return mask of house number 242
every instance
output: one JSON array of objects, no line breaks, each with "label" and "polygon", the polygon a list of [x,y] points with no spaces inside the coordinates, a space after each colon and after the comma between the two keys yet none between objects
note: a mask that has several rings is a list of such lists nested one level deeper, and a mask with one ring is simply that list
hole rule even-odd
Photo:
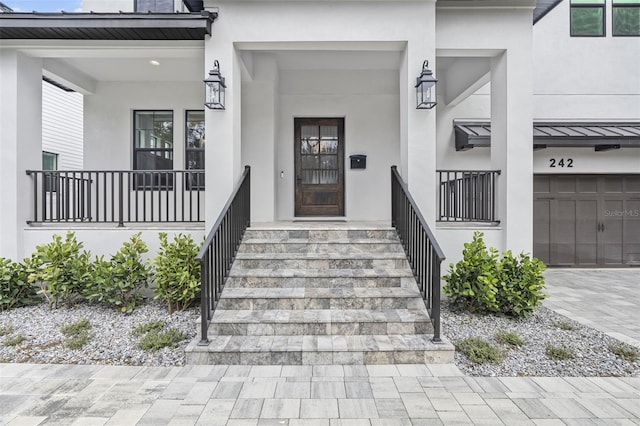
[{"label": "house number 242", "polygon": [[558,159],[553,158],[549,159],[550,164],[549,167],[552,168],[560,167],[565,168],[563,167],[572,168],[573,166],[573,159],[570,158],[566,159],[562,158]]}]

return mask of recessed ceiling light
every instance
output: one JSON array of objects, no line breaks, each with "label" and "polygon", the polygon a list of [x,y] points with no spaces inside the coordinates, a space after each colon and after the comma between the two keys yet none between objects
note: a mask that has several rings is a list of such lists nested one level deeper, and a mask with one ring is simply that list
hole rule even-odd
[{"label": "recessed ceiling light", "polygon": [[158,66],[160,65],[160,62],[156,60],[150,60],[149,62],[151,65]]}]

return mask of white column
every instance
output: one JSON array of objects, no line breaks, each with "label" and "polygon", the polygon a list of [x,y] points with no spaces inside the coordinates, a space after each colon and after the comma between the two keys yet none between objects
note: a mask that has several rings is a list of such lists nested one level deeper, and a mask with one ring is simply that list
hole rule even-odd
[{"label": "white column", "polygon": [[406,138],[406,170],[402,170],[402,176],[406,181],[412,196],[416,202],[425,219],[431,227],[435,226],[436,198],[436,110],[416,109],[415,81],[422,69],[424,60],[428,60],[431,69],[435,69],[435,52],[434,45],[423,41],[414,41],[407,45],[406,60],[406,73],[405,86],[400,89],[407,94],[400,97],[403,102],[403,114],[406,118],[406,133],[401,136]]},{"label": "white column", "polygon": [[501,170],[497,192],[498,216],[503,229],[502,250],[511,250],[516,254],[522,252],[531,253],[533,246],[533,194],[532,93],[532,63],[529,49],[509,49],[491,60],[491,168]]},{"label": "white column", "polygon": [[0,257],[7,257],[19,262],[25,256],[23,236],[27,220],[32,218],[33,209],[32,179],[25,174],[26,169],[40,170],[42,166],[42,61],[25,55],[14,50],[4,50],[0,51],[0,188],[2,188],[2,206],[0,210]]},{"label": "white column", "polygon": [[[223,40],[218,42],[214,36],[205,43],[205,77],[213,66],[215,60],[219,61],[221,75],[226,78],[226,110],[210,110],[205,107],[206,142],[205,169],[206,173],[206,198],[205,225],[208,232],[221,212],[243,170],[241,159],[241,77],[239,58],[231,42]],[[204,102],[204,83],[202,89]]]}]

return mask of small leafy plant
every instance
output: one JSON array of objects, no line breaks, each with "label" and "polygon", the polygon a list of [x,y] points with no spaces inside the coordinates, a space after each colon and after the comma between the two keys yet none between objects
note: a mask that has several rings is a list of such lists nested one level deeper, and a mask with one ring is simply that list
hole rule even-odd
[{"label": "small leafy plant", "polygon": [[167,304],[170,315],[174,310],[182,311],[191,306],[200,293],[200,264],[196,259],[199,249],[190,235],[179,234],[174,236],[173,243],[169,241],[166,233],[159,233],[160,249],[154,260],[155,272],[155,298],[163,301]]},{"label": "small leafy plant", "polygon": [[5,336],[9,334],[13,331],[13,327],[11,325],[5,324],[0,324],[0,336]]},{"label": "small leafy plant", "polygon": [[488,363],[498,363],[502,361],[503,357],[502,353],[499,348],[481,337],[469,337],[464,339],[455,345],[456,349],[458,350],[466,356],[472,361],[479,364]]},{"label": "small leafy plant", "polygon": [[87,343],[90,337],[89,332],[92,326],[87,318],[66,325],[61,328],[61,332],[65,337],[65,345],[70,349],[80,349]]},{"label": "small leafy plant", "polygon": [[141,349],[149,351],[155,351],[166,347],[171,348],[177,347],[179,343],[187,337],[183,332],[175,328],[171,328],[165,329],[165,323],[161,321],[151,321],[138,325],[132,331],[133,336],[140,336],[139,345]]},{"label": "small leafy plant", "polygon": [[573,353],[570,348],[563,346],[556,346],[548,342],[545,347],[546,347],[545,352],[548,357],[555,360],[567,360],[573,358]]},{"label": "small leafy plant", "polygon": [[447,284],[443,288],[444,292],[448,295],[453,305],[471,312],[486,313],[501,313],[509,316],[524,317],[530,315],[546,296],[542,292],[544,288],[544,280],[542,274],[545,268],[542,262],[525,254],[514,257],[510,251],[503,252],[501,258],[495,248],[487,248],[483,239],[483,233],[476,231],[472,241],[464,244],[463,259],[456,264],[451,266],[448,274],[443,277]]},{"label": "small leafy plant", "polygon": [[609,350],[617,356],[627,361],[632,362],[636,362],[639,358],[639,350],[636,348],[630,345],[622,343],[612,343],[608,345]]},{"label": "small leafy plant", "polygon": [[569,322],[567,321],[560,321],[555,325],[560,329],[566,331],[571,331],[575,329],[575,326]]},{"label": "small leafy plant", "polygon": [[524,345],[525,341],[515,332],[509,332],[501,330],[495,334],[495,338],[498,343],[506,344],[514,347],[518,347]]},{"label": "small leafy plant", "polygon": [[36,287],[29,282],[29,271],[26,265],[20,263],[16,263],[6,258],[0,258],[0,311],[3,311],[18,307],[30,305],[42,301],[37,295]]},{"label": "small leafy plant", "polygon": [[6,346],[15,346],[19,345],[26,340],[26,339],[24,335],[20,333],[13,336],[10,336],[6,337],[3,343]]},{"label": "small leafy plant", "polygon": [[64,302],[67,308],[71,307],[91,278],[90,263],[90,253],[82,250],[83,244],[77,241],[74,232],[68,232],[64,241],[60,235],[54,235],[52,243],[39,245],[29,262],[29,282],[43,283],[39,293],[43,294],[49,302],[50,307],[57,308],[60,301]]}]

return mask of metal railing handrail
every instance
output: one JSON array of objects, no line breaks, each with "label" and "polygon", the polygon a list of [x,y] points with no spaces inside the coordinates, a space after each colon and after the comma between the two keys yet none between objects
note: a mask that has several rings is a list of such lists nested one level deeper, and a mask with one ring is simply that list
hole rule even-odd
[{"label": "metal railing handrail", "polygon": [[499,223],[496,200],[498,176],[501,174],[500,170],[468,170],[436,169],[438,185],[438,222],[466,222]]},{"label": "metal railing handrail", "polygon": [[410,193],[407,186],[398,172],[396,166],[391,166],[392,225],[398,234],[428,312],[434,329],[433,342],[441,342],[440,331],[440,282],[441,264],[445,259],[445,255]]},{"label": "metal railing handrail", "polygon": [[204,346],[209,344],[208,335],[208,328],[235,257],[244,233],[250,222],[250,167],[246,165],[243,173],[207,236],[203,245],[196,258],[200,262],[201,268],[201,338],[198,345]]}]

